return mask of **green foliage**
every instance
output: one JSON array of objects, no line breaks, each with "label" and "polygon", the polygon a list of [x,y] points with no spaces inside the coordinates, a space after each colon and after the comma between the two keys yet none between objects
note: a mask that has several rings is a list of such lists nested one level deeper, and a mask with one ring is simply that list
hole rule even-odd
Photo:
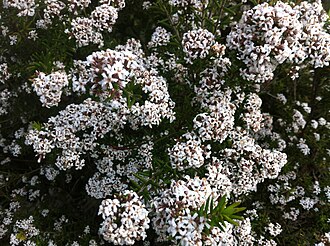
[{"label": "green foliage", "polygon": [[237,226],[240,224],[236,220],[244,220],[243,216],[237,215],[239,213],[245,210],[245,207],[239,207],[240,202],[235,202],[227,206],[227,199],[225,194],[224,196],[218,198],[215,204],[213,197],[209,197],[205,203],[201,207],[196,213],[201,217],[206,218],[206,222],[210,226],[205,229],[205,233],[208,235],[214,226],[221,228],[223,231],[226,226],[225,221]]}]

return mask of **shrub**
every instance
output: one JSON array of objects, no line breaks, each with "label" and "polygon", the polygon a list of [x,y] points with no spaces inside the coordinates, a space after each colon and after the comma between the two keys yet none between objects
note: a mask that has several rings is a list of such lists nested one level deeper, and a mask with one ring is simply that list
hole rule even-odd
[{"label": "shrub", "polygon": [[260,245],[330,245],[329,120],[329,75],[330,49],[329,18],[320,1],[290,1],[162,0],[152,1],[96,0],[3,0],[0,9],[1,48],[0,65],[0,198],[0,245]]}]

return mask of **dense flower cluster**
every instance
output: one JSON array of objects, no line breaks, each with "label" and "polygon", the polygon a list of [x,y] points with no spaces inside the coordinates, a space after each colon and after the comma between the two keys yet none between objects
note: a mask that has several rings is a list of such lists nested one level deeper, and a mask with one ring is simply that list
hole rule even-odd
[{"label": "dense flower cluster", "polygon": [[[94,142],[99,138],[101,138],[110,131],[116,132],[124,125],[123,121],[125,108],[116,113],[117,105],[113,106],[114,104],[106,105],[90,100],[92,99],[87,99],[81,104],[71,104],[57,116],[49,118],[48,122],[42,130],[31,130],[26,138],[26,144],[31,144],[39,157],[39,161],[54,149],[62,149],[61,155],[58,156],[56,160],[56,165],[61,169],[68,169],[74,166],[78,169],[83,168],[85,161],[80,156],[89,151],[93,151],[97,144]],[[91,129],[90,134],[85,134],[82,139],[75,135],[76,133],[87,129]]]},{"label": "dense flower cluster", "polygon": [[61,15],[61,11],[65,8],[65,3],[61,2],[62,1],[47,0],[45,1],[46,7],[44,10],[43,20],[45,25],[51,25],[52,23],[52,18],[53,20],[56,16],[60,16]]},{"label": "dense flower cluster", "polygon": [[[86,46],[92,43],[100,46],[104,45],[103,33],[107,33],[112,32],[112,28],[118,17],[118,12],[125,7],[125,1],[121,0],[115,1],[100,1],[98,6],[87,16],[80,16],[80,13],[87,9],[90,6],[91,0],[72,0],[68,1],[48,0],[41,1],[37,3],[33,0],[23,1],[7,0],[3,2],[3,6],[5,9],[12,8],[17,9],[17,16],[21,17],[41,15],[41,18],[36,20],[36,25],[37,29],[48,29],[59,19],[66,26],[71,26],[65,29],[65,33],[69,34],[69,38],[73,37],[76,41],[78,47]],[[38,36],[38,30],[33,30],[29,33],[30,39],[36,40]],[[16,43],[17,36],[11,36],[11,42]]]},{"label": "dense flower cluster", "polygon": [[[101,159],[96,161],[97,172],[89,179],[86,185],[86,190],[89,195],[98,199],[105,198],[117,192],[124,192],[128,188],[127,179],[138,181],[135,175],[140,170],[145,170],[152,167],[152,154],[153,146],[152,142],[148,142],[137,147],[138,151],[134,156],[133,151],[124,147],[120,148],[120,147],[101,146],[101,152],[106,156]],[[93,155],[97,157],[97,154]]]},{"label": "dense flower cluster", "polygon": [[[89,86],[91,93],[98,95],[105,102],[97,102],[90,99],[85,100],[82,104],[71,104],[57,116],[51,117],[42,130],[31,130],[26,139],[26,144],[31,144],[38,155],[40,160],[54,149],[62,149],[62,154],[57,158],[56,165],[62,169],[67,169],[74,166],[79,170],[84,164],[84,160],[79,157],[87,152],[93,152],[97,145],[96,141],[110,132],[113,134],[117,133],[129,122],[132,129],[137,129],[140,125],[152,127],[152,125],[158,125],[163,118],[174,119],[174,113],[172,110],[174,103],[170,98],[167,89],[166,81],[155,72],[146,70],[141,60],[138,60],[137,56],[128,51],[120,51],[106,50],[108,51],[94,52],[92,55],[88,56],[86,61],[78,63],[84,65],[83,70],[84,74],[80,77],[81,71],[74,79],[74,85],[81,85],[80,90],[86,91],[85,86]],[[51,106],[58,102],[62,91],[58,88],[61,81],[50,81],[58,86],[53,89],[57,94],[55,99],[52,98],[53,94],[47,91],[42,91],[44,81],[57,78],[56,73],[47,77],[42,74],[35,80],[34,85],[38,94],[42,95],[41,100],[47,106]],[[128,100],[134,100],[123,96],[125,87],[133,78],[136,86],[141,86],[142,91],[148,95],[144,103],[137,102],[128,107]],[[75,134],[88,129],[93,129],[90,133],[79,137]],[[113,96],[113,100],[109,102],[106,99]],[[48,84],[46,89],[52,89],[48,88],[53,84]],[[78,90],[76,86],[72,90]],[[67,78],[65,81],[67,86]]]},{"label": "dense flower cluster", "polygon": [[102,34],[93,29],[93,20],[86,17],[78,17],[74,19],[73,19],[71,23],[71,30],[67,32],[73,36],[77,41],[77,43],[78,47],[85,46],[86,46],[90,43],[97,44],[99,44],[99,46],[103,46],[103,41]]},{"label": "dense flower cluster", "polygon": [[200,138],[204,141],[210,140],[222,142],[227,138],[231,130],[233,130],[234,124],[234,116],[236,107],[231,101],[231,96],[230,98],[231,91],[227,90],[224,94],[217,95],[217,97],[212,97],[212,100],[203,99],[209,103],[205,108],[208,109],[209,113],[201,113],[197,115],[194,119],[194,128],[198,131]]},{"label": "dense flower cluster", "polygon": [[[153,203],[154,210],[156,214],[152,221],[157,233],[161,238],[166,239],[168,234],[183,245],[202,245],[202,232],[204,227],[208,226],[206,222],[206,218],[200,217],[195,213],[194,215],[193,210],[196,210],[207,201],[205,200],[212,195],[212,189],[205,178],[202,179],[198,177],[192,179],[188,176],[185,180],[173,181],[170,188],[164,191],[160,196],[155,198]],[[217,198],[215,193],[215,199]]]},{"label": "dense flower cluster", "polygon": [[310,59],[314,67],[321,67],[329,65],[329,49],[330,35],[323,30],[327,16],[323,10],[321,0],[311,4],[304,2],[294,8],[287,4],[279,1],[273,7],[266,3],[261,4],[245,12],[238,24],[234,26],[232,31],[227,37],[229,48],[234,49],[238,51],[238,58],[245,64],[247,68],[241,70],[242,76],[247,79],[262,83],[272,79],[277,66],[285,62],[300,64],[306,59]]},{"label": "dense flower cluster", "polygon": [[14,8],[18,10],[17,16],[21,17],[24,16],[32,16],[35,14],[35,10],[38,5],[36,4],[34,0],[22,1],[16,0],[7,0],[3,1],[3,6],[5,9],[10,8]]},{"label": "dense flower cluster", "polygon": [[134,192],[127,190],[124,193],[117,196],[113,199],[109,199],[103,200],[100,206],[99,212],[104,220],[101,225],[100,233],[106,241],[113,243],[116,245],[133,245],[137,241],[142,240],[146,238],[146,231],[149,227],[149,223],[148,212],[145,207],[145,206],[140,200],[141,198]]},{"label": "dense flower cluster", "polygon": [[182,170],[186,168],[196,168],[201,167],[204,163],[204,159],[210,158],[210,153],[208,150],[211,146],[203,146],[200,140],[195,136],[191,134],[185,134],[184,137],[188,140],[185,142],[179,142],[174,145],[169,151],[171,162],[172,167],[177,169]]},{"label": "dense flower cluster", "polygon": [[[116,21],[118,17],[118,11],[125,7],[125,1],[100,1],[100,5],[95,8],[88,17],[77,17],[71,20],[71,29],[66,29],[66,32],[74,37],[77,42],[78,47],[86,46],[90,43],[97,44],[101,47],[105,44],[103,39],[102,32],[112,32],[112,28]],[[74,8],[74,9],[79,7],[79,5],[86,7],[88,6],[89,2],[85,2],[81,3],[78,2]]]},{"label": "dense flower cluster", "polygon": [[148,44],[148,47],[153,48],[151,47],[163,46],[167,45],[169,42],[171,37],[171,33],[169,32],[164,28],[159,26],[159,27],[156,28],[151,37],[151,39]]},{"label": "dense flower cluster", "polygon": [[36,93],[40,98],[40,103],[41,101],[42,105],[48,108],[53,106],[57,106],[61,99],[62,92],[63,88],[69,85],[67,74],[64,72],[58,71],[52,73],[48,75],[42,72],[37,72],[37,76],[33,81],[33,85],[32,83],[33,88]]},{"label": "dense flower cluster", "polygon": [[[112,50],[107,50],[105,51],[95,52],[86,58],[86,66],[91,67],[86,69],[88,74],[88,80],[82,84],[92,84],[91,89],[93,94],[95,90],[95,94],[102,93],[111,93],[105,96],[110,96],[113,94],[119,94],[119,91],[123,89],[139,66],[136,61],[137,57],[130,52],[119,52]],[[86,90],[83,87],[82,90]]]},{"label": "dense flower cluster", "polygon": [[196,29],[198,30],[193,30],[186,33],[184,33],[182,41],[183,50],[187,56],[188,63],[189,62],[198,58],[202,59],[207,57],[206,56],[208,55],[211,48],[215,43],[215,40],[214,35],[207,30],[203,29]]}]

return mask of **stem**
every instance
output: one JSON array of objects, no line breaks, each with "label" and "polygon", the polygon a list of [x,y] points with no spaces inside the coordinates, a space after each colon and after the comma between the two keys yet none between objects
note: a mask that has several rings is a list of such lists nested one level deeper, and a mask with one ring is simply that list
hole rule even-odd
[{"label": "stem", "polygon": [[222,17],[223,10],[226,3],[226,0],[223,0],[221,4],[221,5],[218,18],[214,28],[214,35],[220,23],[220,21]]},{"label": "stem", "polygon": [[[202,5],[202,18],[201,27],[204,28],[205,24],[205,6],[203,2]],[[210,12],[212,12],[211,10]]]},{"label": "stem", "polygon": [[166,14],[167,18],[169,19],[175,33],[178,38],[179,43],[181,44],[182,39],[178,30],[174,24],[174,22],[172,18],[172,17],[168,11],[166,7],[163,3],[163,1],[161,5],[160,5]]},{"label": "stem", "polygon": [[297,84],[295,79],[293,82],[293,92],[294,102],[296,102],[297,98],[296,94],[296,90]]}]

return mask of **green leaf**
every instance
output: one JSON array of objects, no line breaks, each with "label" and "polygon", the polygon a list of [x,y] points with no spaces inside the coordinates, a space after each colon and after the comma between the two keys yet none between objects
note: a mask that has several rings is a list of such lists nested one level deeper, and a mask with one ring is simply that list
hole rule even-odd
[{"label": "green leaf", "polygon": [[226,221],[234,225],[238,226],[239,224],[228,216],[224,214],[223,216]]},{"label": "green leaf", "polygon": [[228,13],[233,14],[231,15],[236,15],[236,12],[229,8],[226,8],[225,6],[224,10]]},{"label": "green leaf", "polygon": [[220,213],[225,209],[226,203],[226,195],[225,195],[221,197],[217,207],[219,207],[219,211]]},{"label": "green leaf", "polygon": [[235,208],[234,213],[238,213],[242,211],[246,210],[246,207],[241,207],[239,208]]},{"label": "green leaf", "polygon": [[33,123],[32,121],[32,128],[35,130],[41,131],[42,127],[42,124],[39,122],[34,121]]},{"label": "green leaf", "polygon": [[234,215],[229,216],[233,219],[242,220],[245,218],[242,216]]},{"label": "green leaf", "polygon": [[25,241],[27,239],[26,235],[24,231],[20,231],[16,236],[17,239],[21,241]]},{"label": "green leaf", "polygon": [[207,213],[209,209],[210,201],[210,197],[208,197],[206,202],[205,209],[205,213]]},{"label": "green leaf", "polygon": [[214,201],[212,196],[211,200],[210,209],[210,213],[212,214],[214,210]]},{"label": "green leaf", "polygon": [[135,186],[137,189],[138,190],[142,189],[141,188],[141,186],[139,184],[132,180],[129,181],[133,184],[131,185]]},{"label": "green leaf", "polygon": [[205,204],[203,204],[198,211],[198,215],[201,216],[204,214]]},{"label": "green leaf", "polygon": [[221,6],[219,2],[218,1],[219,0],[214,1],[219,9],[221,9]]},{"label": "green leaf", "polygon": [[136,173],[133,173],[134,176],[144,183],[144,184],[148,182],[148,180],[147,180]]}]

